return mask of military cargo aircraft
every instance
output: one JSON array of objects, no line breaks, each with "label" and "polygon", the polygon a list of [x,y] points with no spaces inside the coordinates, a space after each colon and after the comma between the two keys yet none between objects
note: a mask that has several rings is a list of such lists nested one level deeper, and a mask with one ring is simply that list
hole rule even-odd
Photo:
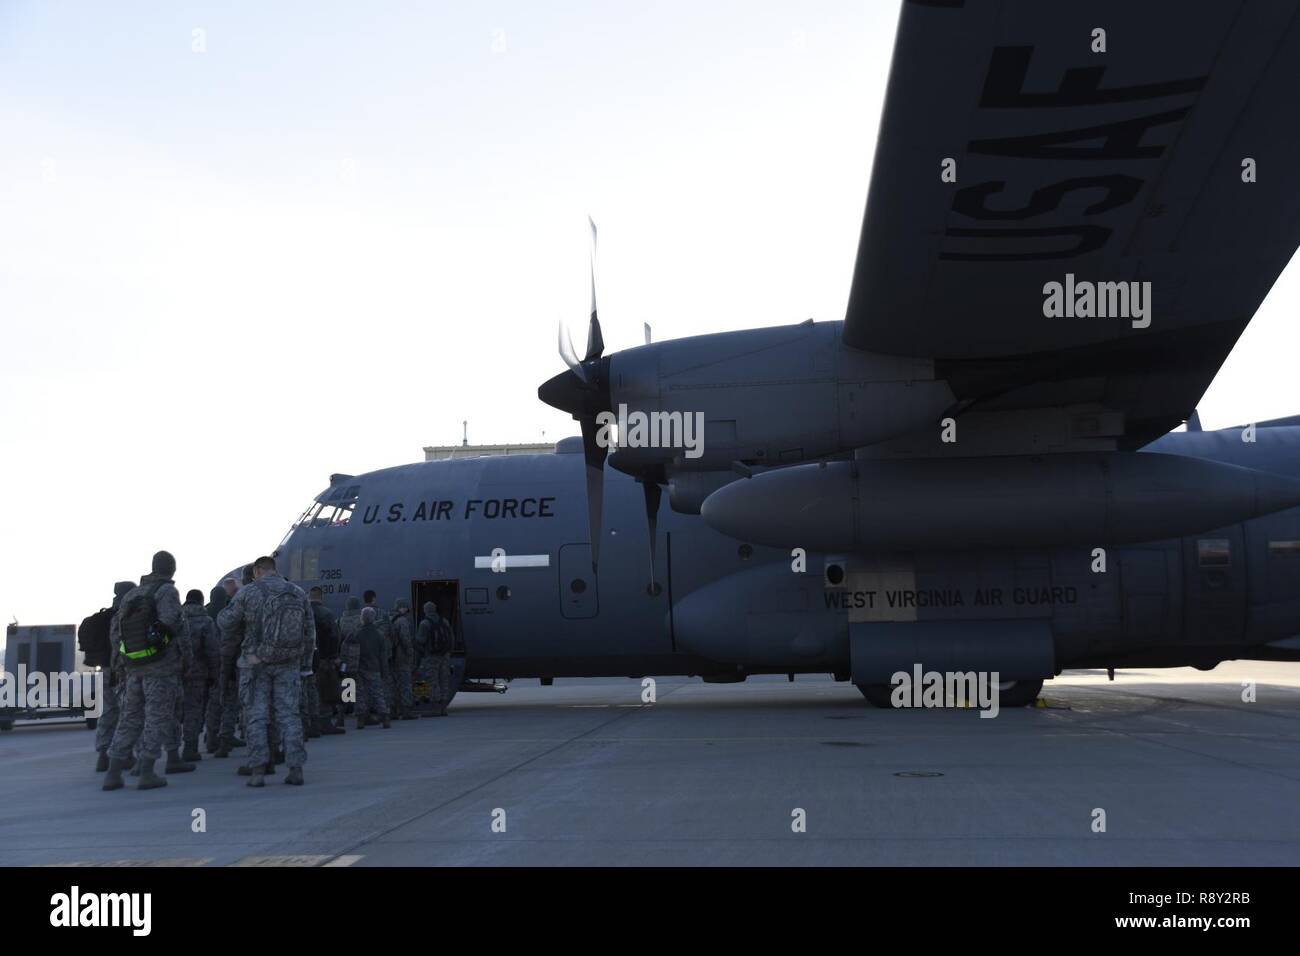
[{"label": "military cargo aircraft", "polygon": [[587,349],[580,359],[561,335],[565,370],[539,387],[540,400],[574,415],[583,434],[557,444],[556,454],[419,463],[330,480],[277,551],[294,581],[322,586],[335,610],[362,588],[439,603],[459,634],[460,672],[471,678],[678,674],[730,682],[761,673],[832,673],[878,704],[893,672],[914,668],[998,672],[1004,705],[1026,704],[1063,668],[1211,666],[1230,658],[1300,659],[1300,418],[1204,432],[1192,416],[1209,383],[1300,242],[1300,125],[1300,6],[1295,2],[1168,3],[911,0],[902,9],[856,263],[844,320],[693,336],[606,353],[596,306],[594,265]]}]

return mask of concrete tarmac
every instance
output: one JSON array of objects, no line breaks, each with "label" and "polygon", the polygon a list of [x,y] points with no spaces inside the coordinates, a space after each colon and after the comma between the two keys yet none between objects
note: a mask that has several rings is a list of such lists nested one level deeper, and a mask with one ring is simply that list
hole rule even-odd
[{"label": "concrete tarmac", "polygon": [[[853,686],[822,677],[763,678],[729,686],[668,677],[657,681],[657,701],[643,704],[641,682],[618,679],[514,682],[506,694],[459,694],[448,718],[429,718],[310,741],[305,788],[284,786],[282,770],[259,792],[234,773],[245,751],[223,761],[206,756],[195,773],[173,776],[164,790],[101,792],[91,734],[78,724],[23,724],[0,738],[0,865],[73,864],[98,865],[1290,865],[1300,865],[1300,665],[1236,661],[1206,673],[1189,670],[1122,671],[1113,683],[1097,672],[1070,672],[1045,686],[1042,706],[980,719],[977,709],[886,711],[870,708]],[[1243,702],[1243,681],[1254,681],[1256,701]]]}]

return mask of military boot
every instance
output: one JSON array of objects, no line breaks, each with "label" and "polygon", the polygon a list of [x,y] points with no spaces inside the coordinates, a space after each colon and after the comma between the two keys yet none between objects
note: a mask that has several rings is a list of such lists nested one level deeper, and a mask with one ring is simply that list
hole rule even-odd
[{"label": "military boot", "polygon": [[250,778],[246,785],[252,787],[261,788],[265,786],[264,775],[259,767],[259,770],[250,774]]},{"label": "military boot", "polygon": [[167,759],[164,772],[168,774],[177,773],[191,772],[196,769],[193,763],[184,762],[181,757],[178,749],[171,749],[167,751]]},{"label": "military boot", "polygon": [[241,748],[247,746],[245,741],[236,737],[231,737],[231,748]]},{"label": "military boot", "polygon": [[356,719],[356,728],[358,731],[364,729],[366,725],[366,719],[363,715],[358,715]]},{"label": "military boot", "polygon": [[202,760],[202,757],[199,750],[197,740],[186,743],[181,758],[183,761],[196,764]]},{"label": "military boot", "polygon": [[291,767],[284,781],[287,784],[301,786],[305,783],[302,768],[300,767]]},{"label": "military boot", "polygon": [[206,750],[208,754],[215,754],[219,748],[219,740],[218,735],[212,734],[205,734],[205,738]]},{"label": "military boot", "polygon": [[318,732],[319,736],[337,735],[345,732],[342,728],[336,727],[331,721],[324,718],[319,718],[317,722]]},{"label": "military boot", "polygon": [[99,750],[95,770],[101,773],[109,770],[110,762],[107,754],[107,750]]},{"label": "military boot", "polygon": [[129,773],[130,776],[137,777],[141,775],[141,761],[138,757],[133,760]]},{"label": "military boot", "polygon": [[217,758],[228,758],[232,749],[231,738],[222,736],[214,755]]},{"label": "military boot", "polygon": [[251,765],[241,765],[237,770],[238,775],[245,776],[251,776],[255,774],[264,774],[273,771],[273,765],[261,765],[255,768]]},{"label": "military boot", "polygon": [[165,778],[157,775],[154,771],[155,759],[141,759],[140,764],[141,768],[140,779],[137,785],[137,790],[144,790],[165,787],[168,782]]},{"label": "military boot", "polygon": [[381,715],[380,722],[382,729],[391,729],[391,723],[389,718],[387,714]]},{"label": "military boot", "polygon": [[111,759],[102,786],[102,790],[109,791],[119,789],[124,786],[123,771],[127,769],[129,761],[122,759]]}]

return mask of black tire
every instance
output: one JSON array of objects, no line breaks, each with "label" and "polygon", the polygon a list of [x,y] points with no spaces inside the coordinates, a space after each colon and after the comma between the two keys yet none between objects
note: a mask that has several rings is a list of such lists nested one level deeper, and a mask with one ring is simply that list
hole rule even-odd
[{"label": "black tire", "polygon": [[894,687],[888,684],[854,684],[866,699],[874,707],[885,709],[894,709],[890,698]]},{"label": "black tire", "polygon": [[98,718],[92,717],[87,717],[85,720],[86,728],[89,730],[93,730],[97,728]]},{"label": "black tire", "polygon": [[[1033,705],[1039,697],[1043,684],[1043,679],[1002,682],[999,686],[998,702],[1000,707],[1023,707]],[[878,684],[855,684],[857,688],[872,706],[884,709],[892,709],[891,694],[894,689],[892,685]]]},{"label": "black tire", "polygon": [[998,698],[999,708],[1032,706],[1037,700],[1044,684],[1042,678],[1034,680],[1017,680],[1000,684]]}]

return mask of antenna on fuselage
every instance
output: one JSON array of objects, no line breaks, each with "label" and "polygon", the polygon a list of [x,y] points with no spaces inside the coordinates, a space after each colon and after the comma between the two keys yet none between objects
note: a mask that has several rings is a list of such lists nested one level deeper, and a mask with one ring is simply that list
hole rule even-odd
[{"label": "antenna on fuselage", "polygon": [[462,424],[463,424],[463,435],[462,446],[464,447],[468,446],[468,442],[467,427],[468,423],[465,419]]}]

